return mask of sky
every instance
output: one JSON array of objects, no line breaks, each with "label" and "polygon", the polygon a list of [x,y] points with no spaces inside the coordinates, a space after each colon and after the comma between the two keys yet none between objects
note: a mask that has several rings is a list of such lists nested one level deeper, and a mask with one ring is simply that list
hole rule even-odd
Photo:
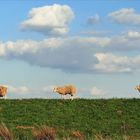
[{"label": "sky", "polygon": [[57,1],[49,0],[0,0],[0,66],[1,70],[0,75],[0,85],[4,85],[8,87],[7,98],[61,98],[58,94],[53,92],[53,87],[74,84],[77,88],[77,98],[83,98],[93,99],[100,98],[139,98],[140,94],[133,88],[140,83],[140,15],[140,11],[139,7],[140,3],[138,0],[92,0],[55,0]]}]

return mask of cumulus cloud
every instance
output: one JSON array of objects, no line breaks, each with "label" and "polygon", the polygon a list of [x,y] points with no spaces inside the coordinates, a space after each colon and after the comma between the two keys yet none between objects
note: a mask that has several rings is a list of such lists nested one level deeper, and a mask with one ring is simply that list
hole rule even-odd
[{"label": "cumulus cloud", "polygon": [[138,70],[140,70],[140,55],[132,57],[131,57],[116,55],[109,53],[97,53],[96,55],[95,53],[95,57],[98,59],[98,63],[93,66],[100,71],[102,72],[109,73],[115,73],[128,72],[132,72]]},{"label": "cumulus cloud", "polygon": [[90,90],[90,94],[94,96],[98,96],[96,97],[102,96],[106,94],[106,91],[105,91],[101,89],[96,87],[92,87]]},{"label": "cumulus cloud", "polygon": [[63,35],[67,33],[68,31],[68,26],[70,22],[71,22],[74,17],[74,13],[71,8],[67,5],[63,5],[55,4],[54,5],[46,6],[35,8],[34,8],[29,12],[28,19],[22,22],[21,24],[21,28],[24,30],[28,30],[35,31],[41,33],[45,35]]},{"label": "cumulus cloud", "polygon": [[43,67],[48,67],[56,69],[60,69],[64,71],[71,72],[90,72],[91,70],[91,64],[93,64],[97,61],[93,54],[98,50],[102,49],[105,46],[110,42],[109,38],[99,37],[70,37],[68,38],[51,38],[45,39],[41,41],[25,40],[19,40],[15,42],[10,41],[6,42],[1,42],[0,45],[0,57],[2,58],[11,60],[12,59],[17,59],[25,61],[32,65],[37,65]]},{"label": "cumulus cloud", "polygon": [[111,31],[103,30],[97,31],[99,30],[84,30],[79,33],[81,34],[91,36],[105,36],[107,34],[111,33]]},{"label": "cumulus cloud", "polygon": [[93,25],[99,23],[100,23],[100,18],[98,14],[96,14],[96,15],[88,17],[87,22],[88,25]]},{"label": "cumulus cloud", "polygon": [[140,39],[140,32],[136,31],[128,31],[126,35],[126,37],[128,37],[130,39]]},{"label": "cumulus cloud", "polygon": [[98,88],[100,87],[93,85],[95,86],[87,87],[89,88],[85,87],[79,87],[78,90],[78,94],[76,96],[79,98],[85,98],[89,99],[94,98],[105,98],[109,97],[109,92],[108,91],[101,88]]},{"label": "cumulus cloud", "polygon": [[113,12],[109,14],[108,15],[110,19],[114,22],[122,24],[138,25],[140,25],[140,13],[138,13],[134,10],[136,9],[130,8],[125,8],[121,9],[117,11]]},{"label": "cumulus cloud", "polygon": [[[94,37],[90,36],[84,37],[77,36],[69,37],[54,37],[46,39],[40,41],[28,40],[20,40],[14,41],[0,42],[0,58],[11,60],[16,59],[24,61],[32,65],[36,65],[42,67],[46,67],[54,69],[59,69],[65,72],[76,73],[113,73],[120,72],[118,73],[125,72],[133,72],[140,69],[139,59],[140,41],[140,32],[134,30],[130,30],[126,32],[117,36],[109,37]],[[128,54],[133,51],[133,55],[129,56]]]},{"label": "cumulus cloud", "polygon": [[7,88],[8,86],[8,92],[14,94],[26,94],[30,93],[30,89],[28,87],[24,86],[17,87],[9,85],[6,85]]},{"label": "cumulus cloud", "polygon": [[110,41],[107,48],[108,50],[109,52],[109,50],[112,51],[117,51],[122,52],[120,51],[126,52],[130,51],[132,52],[136,52],[140,50],[140,45],[139,47],[140,41],[140,32],[138,31],[133,30],[129,30],[129,31],[123,33],[119,35],[115,36],[111,38],[110,37]]}]

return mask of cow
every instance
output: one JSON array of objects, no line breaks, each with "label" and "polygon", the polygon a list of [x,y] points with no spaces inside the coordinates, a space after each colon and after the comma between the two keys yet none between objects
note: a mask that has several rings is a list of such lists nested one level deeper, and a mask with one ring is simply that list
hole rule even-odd
[{"label": "cow", "polygon": [[76,91],[77,91],[75,86],[71,85],[67,85],[65,86],[59,87],[55,87],[53,91],[59,93],[61,96],[62,97],[65,95],[69,94],[70,96],[71,94],[71,98],[73,101],[73,97],[76,93]]},{"label": "cow", "polygon": [[135,91],[136,90],[140,92],[140,85],[138,85],[135,87]]},{"label": "cow", "polygon": [[4,86],[0,86],[0,97],[2,97],[6,98],[7,90],[8,88]]}]

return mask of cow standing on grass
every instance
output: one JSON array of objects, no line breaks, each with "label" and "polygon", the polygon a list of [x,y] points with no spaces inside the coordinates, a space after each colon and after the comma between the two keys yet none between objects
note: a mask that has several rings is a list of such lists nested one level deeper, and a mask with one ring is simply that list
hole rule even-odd
[{"label": "cow standing on grass", "polygon": [[0,87],[0,97],[2,97],[6,98],[7,91],[7,87],[1,86]]},{"label": "cow standing on grass", "polygon": [[138,85],[135,87],[135,91],[136,90],[140,92],[140,85]]},{"label": "cow standing on grass", "polygon": [[65,94],[66,95],[68,94],[72,96],[70,97],[73,101],[73,98],[77,91],[75,86],[71,85],[68,85],[60,87],[55,87],[53,91],[54,92],[56,92],[60,94],[62,99],[63,98]]}]

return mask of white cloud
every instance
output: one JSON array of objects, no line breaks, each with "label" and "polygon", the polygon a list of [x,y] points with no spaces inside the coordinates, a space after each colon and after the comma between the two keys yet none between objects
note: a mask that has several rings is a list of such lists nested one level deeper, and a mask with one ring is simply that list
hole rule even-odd
[{"label": "white cloud", "polygon": [[101,89],[96,87],[92,87],[90,90],[91,95],[96,96],[104,96],[106,93],[107,92]]},{"label": "white cloud", "polygon": [[[137,55],[140,49],[140,39],[140,34],[138,31],[130,30],[118,36],[110,37],[82,37],[78,36],[68,37],[57,37],[45,39],[40,41],[28,40],[20,40],[14,41],[0,42],[0,58],[11,60],[16,59],[24,61],[32,65],[36,65],[42,67],[48,67],[54,69],[59,69],[66,72],[77,73],[100,73],[104,72],[105,73],[128,72],[132,72],[140,70],[140,63],[139,65],[140,56]],[[133,55],[129,56],[129,51],[134,52]],[[120,55],[114,55],[118,53]]]},{"label": "white cloud", "polygon": [[74,17],[74,14],[72,10],[68,5],[63,5],[55,4],[50,6],[46,6],[35,8],[34,8],[29,12],[28,19],[23,22],[22,21],[21,28],[24,30],[29,30],[39,32],[45,35],[63,35],[67,33],[68,31],[68,26],[70,22],[71,22]]},{"label": "white cloud", "polygon": [[30,93],[30,89],[28,87],[24,86],[17,87],[9,85],[6,85],[7,88],[8,86],[8,93],[17,94],[26,94]]},{"label": "white cloud", "polygon": [[140,39],[140,32],[136,31],[128,31],[126,35],[126,37],[130,38],[131,39]]},{"label": "white cloud", "polygon": [[98,14],[96,14],[96,15],[88,17],[87,22],[88,25],[93,25],[99,23],[100,23],[100,18]]},{"label": "white cloud", "polygon": [[127,72],[131,72],[135,71],[140,70],[140,55],[132,57],[131,57],[116,55],[109,53],[97,53],[96,55],[95,53],[95,57],[98,59],[98,63],[94,65],[95,68],[102,72],[109,73],[116,73]]},{"label": "white cloud", "polygon": [[131,8],[125,8],[121,9],[117,11],[113,12],[108,15],[111,20],[117,23],[125,24],[136,25],[140,25],[140,13],[136,13],[135,9]]},{"label": "white cloud", "polygon": [[107,34],[111,34],[111,31],[103,30],[98,30],[100,31],[96,30],[84,30],[79,33],[81,34],[91,36],[105,36]]},{"label": "white cloud", "polygon": [[139,47],[140,41],[140,32],[138,31],[133,30],[129,30],[125,32],[121,32],[123,33],[112,37],[110,37],[110,41],[109,42],[106,46],[106,51],[115,52],[113,51],[121,52],[125,52],[127,53],[131,51],[132,52],[138,52],[140,49],[140,45]]},{"label": "white cloud", "polygon": [[83,43],[86,47],[86,44],[92,46],[93,44],[93,48],[95,46],[102,47],[107,46],[110,42],[110,38],[108,37],[89,37],[81,38],[83,37],[80,37],[76,38],[78,43]]},{"label": "white cloud", "polygon": [[60,69],[64,71],[73,72],[87,72],[91,71],[91,64],[95,63],[96,59],[93,54],[98,50],[102,49],[105,46],[110,42],[109,38],[105,37],[70,37],[68,38],[51,38],[45,39],[41,41],[25,40],[18,40],[15,42],[10,41],[6,42],[1,42],[0,47],[0,53],[2,49],[3,54],[1,52],[0,57],[6,59],[10,59],[8,60],[15,59],[22,60],[28,62],[29,64],[36,65],[43,67],[48,67],[56,69]]}]

